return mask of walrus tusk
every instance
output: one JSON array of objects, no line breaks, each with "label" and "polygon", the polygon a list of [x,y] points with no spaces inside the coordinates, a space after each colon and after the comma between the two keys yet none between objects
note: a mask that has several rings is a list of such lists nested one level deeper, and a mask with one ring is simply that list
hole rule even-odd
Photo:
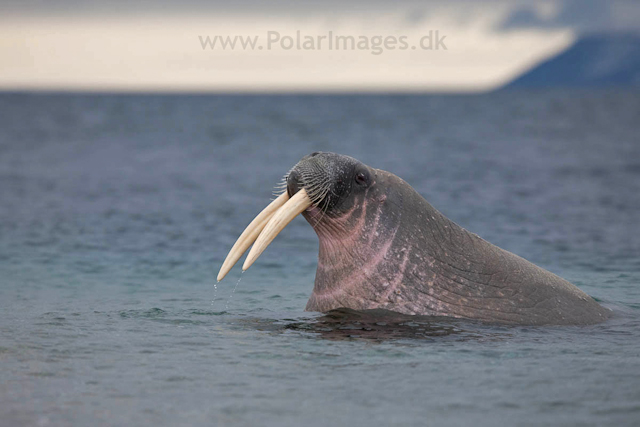
[{"label": "walrus tusk", "polygon": [[290,199],[286,190],[285,192],[272,201],[266,208],[262,210],[246,228],[237,240],[229,252],[218,274],[217,279],[218,282],[222,280],[251,245],[253,244],[274,214]]},{"label": "walrus tusk", "polygon": [[258,237],[250,251],[243,265],[242,270],[247,270],[266,248],[271,242],[295,217],[313,204],[305,189],[301,189],[278,210],[271,218]]}]

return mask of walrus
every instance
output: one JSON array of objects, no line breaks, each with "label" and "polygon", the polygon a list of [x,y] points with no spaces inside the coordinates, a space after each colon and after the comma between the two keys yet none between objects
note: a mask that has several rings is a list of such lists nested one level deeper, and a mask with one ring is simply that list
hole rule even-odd
[{"label": "walrus", "polygon": [[261,212],[239,237],[223,264],[217,279],[221,280],[249,247],[253,245],[243,265],[243,272],[253,263],[281,230],[300,212],[314,229],[319,239],[319,256],[313,291],[305,310],[323,312],[341,308],[357,310],[382,309],[409,315],[444,316],[500,323],[531,325],[581,325],[598,323],[609,317],[609,312],[588,295],[566,280],[512,253],[495,246],[451,221],[432,206],[407,183],[394,174],[370,167],[351,157],[329,152],[315,152],[301,159],[285,176],[283,193]]}]

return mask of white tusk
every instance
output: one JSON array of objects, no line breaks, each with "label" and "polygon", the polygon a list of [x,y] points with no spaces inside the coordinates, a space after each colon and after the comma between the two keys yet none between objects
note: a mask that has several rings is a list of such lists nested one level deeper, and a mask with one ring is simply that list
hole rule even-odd
[{"label": "white tusk", "polygon": [[242,270],[247,270],[266,248],[271,242],[295,217],[309,207],[312,203],[305,189],[301,189],[275,213],[258,237],[250,251],[243,265]]},{"label": "white tusk", "polygon": [[258,237],[269,221],[273,216],[289,199],[287,191],[286,191],[274,200],[261,212],[254,219],[246,228],[234,244],[227,256],[221,268],[217,277],[217,282],[221,281],[245,252],[254,242]]}]

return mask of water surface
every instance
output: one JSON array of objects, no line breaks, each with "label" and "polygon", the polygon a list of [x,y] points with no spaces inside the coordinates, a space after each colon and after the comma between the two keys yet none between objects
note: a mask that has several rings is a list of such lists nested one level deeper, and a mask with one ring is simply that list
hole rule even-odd
[{"label": "water surface", "polygon": [[[0,425],[282,426],[565,425],[638,425],[640,421],[640,166],[640,94],[610,91],[506,92],[485,95],[433,96],[253,96],[0,94]],[[605,324],[585,327],[504,327],[440,318],[410,318],[344,311],[324,315],[302,311],[313,286],[318,242],[310,225],[298,217],[242,277],[237,266],[215,291],[215,276],[229,248],[253,216],[269,202],[273,185],[303,156],[315,150],[340,152],[400,175],[448,217],[486,239],[568,279],[615,312]]]}]

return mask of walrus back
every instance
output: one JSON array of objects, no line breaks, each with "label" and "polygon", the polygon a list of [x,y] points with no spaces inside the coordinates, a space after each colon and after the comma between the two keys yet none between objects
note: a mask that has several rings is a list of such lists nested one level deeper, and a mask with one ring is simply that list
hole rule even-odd
[{"label": "walrus back", "polygon": [[423,298],[432,311],[453,316],[500,322],[537,325],[550,324],[592,324],[602,322],[609,317],[610,311],[602,307],[591,297],[569,282],[517,255],[496,246],[461,227],[441,214],[416,192],[418,199],[405,193],[404,212],[415,212],[420,209],[422,218],[426,218],[422,223],[408,229],[404,238],[419,235],[418,229],[429,231],[424,242],[415,245],[419,252],[413,257],[413,262],[422,263],[423,267],[410,268],[405,274],[417,291],[431,298]]}]

